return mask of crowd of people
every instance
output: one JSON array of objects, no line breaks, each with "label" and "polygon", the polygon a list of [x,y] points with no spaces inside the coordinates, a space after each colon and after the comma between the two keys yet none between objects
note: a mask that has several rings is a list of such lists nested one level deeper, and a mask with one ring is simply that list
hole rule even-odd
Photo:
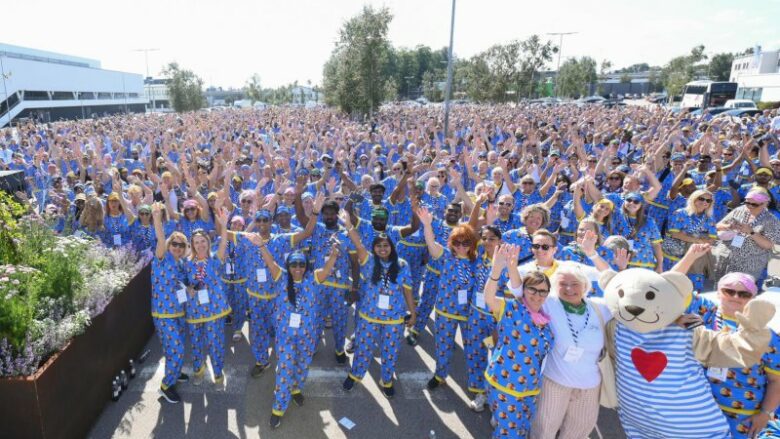
[{"label": "crowd of people", "polygon": [[[603,328],[611,313],[600,301],[599,272],[637,267],[655,271],[682,270],[699,291],[718,290],[719,305],[697,295],[690,309],[715,331],[736,325],[732,317],[762,290],[769,260],[780,241],[780,118],[775,109],[740,119],[676,112],[657,106],[454,106],[449,138],[444,135],[440,108],[389,107],[360,122],[329,109],[234,110],[161,115],[131,115],[7,128],[0,135],[0,169],[23,171],[28,190],[16,194],[59,233],[89,236],[109,247],[132,245],[138,251],[152,251],[152,315],[166,361],[160,392],[169,403],[181,402],[176,383],[203,385],[209,358],[214,387],[225,389],[223,362],[226,342],[241,340],[245,323],[255,361],[245,372],[255,378],[273,366],[276,371],[271,427],[278,427],[291,401],[302,407],[308,367],[328,329],[333,337],[333,362],[345,365],[343,389],[350,392],[365,376],[376,348],[381,356],[380,385],[385,397],[394,397],[396,360],[404,344],[415,346],[428,329],[434,338],[436,366],[426,387],[433,392],[447,383],[458,328],[461,332],[472,410],[491,409],[494,437],[583,438],[593,430],[598,416],[600,375],[597,364],[605,344]],[[780,404],[780,360],[774,352],[756,367],[707,374],[734,438],[780,433],[773,414]],[[187,342],[192,348],[192,377],[182,372]]]}]

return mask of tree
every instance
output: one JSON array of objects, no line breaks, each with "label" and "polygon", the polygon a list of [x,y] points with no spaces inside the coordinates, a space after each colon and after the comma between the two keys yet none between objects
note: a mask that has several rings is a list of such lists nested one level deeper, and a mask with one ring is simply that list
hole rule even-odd
[{"label": "tree", "polygon": [[167,84],[168,93],[172,107],[178,112],[195,111],[205,106],[206,101],[203,92],[203,80],[196,75],[190,70],[183,69],[175,62],[170,62],[161,73],[170,79]]},{"label": "tree", "polygon": [[661,76],[661,81],[666,89],[668,94],[671,96],[679,95],[686,83],[690,82],[696,75],[699,63],[707,58],[704,54],[704,46],[700,45],[693,48],[689,55],[675,57],[662,69]]},{"label": "tree", "polygon": [[244,90],[251,103],[252,107],[257,102],[262,101],[263,91],[261,85],[260,77],[258,74],[254,74],[247,82]]},{"label": "tree", "polygon": [[728,81],[730,76],[731,68],[734,59],[734,55],[731,53],[720,53],[713,56],[710,61],[708,68],[708,74],[712,80],[721,81]]},{"label": "tree", "polygon": [[582,57],[578,59],[571,58],[564,62],[560,69],[556,80],[558,89],[558,95],[566,97],[578,97],[586,95],[590,89],[590,85],[594,83],[597,79],[596,68],[597,63],[593,58],[587,57]]},{"label": "tree", "polygon": [[340,107],[344,112],[364,114],[370,113],[380,105],[386,93],[385,83],[388,79],[388,66],[391,48],[387,35],[392,15],[387,7],[377,10],[370,6],[364,6],[361,13],[345,22],[339,32],[339,39],[333,52],[323,69],[323,73],[326,101]]}]

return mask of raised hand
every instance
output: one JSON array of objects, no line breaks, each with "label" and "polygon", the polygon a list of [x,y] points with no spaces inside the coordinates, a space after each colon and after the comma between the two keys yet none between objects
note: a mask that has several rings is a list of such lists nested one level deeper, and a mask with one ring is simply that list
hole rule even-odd
[{"label": "raised hand", "polygon": [[598,239],[596,234],[591,230],[587,230],[584,235],[582,244],[581,245],[586,255],[592,255],[595,251],[595,247]]},{"label": "raised hand", "polygon": [[519,261],[520,247],[514,244],[506,245],[506,250],[507,266],[517,267]]},{"label": "raised hand", "polygon": [[432,223],[433,217],[429,210],[425,207],[421,207],[416,210],[416,213],[421,222],[424,226],[430,226]]}]

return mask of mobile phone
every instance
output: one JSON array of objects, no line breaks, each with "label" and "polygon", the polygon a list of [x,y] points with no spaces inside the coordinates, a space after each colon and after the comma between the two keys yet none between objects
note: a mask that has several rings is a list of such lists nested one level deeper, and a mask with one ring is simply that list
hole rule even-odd
[{"label": "mobile phone", "polygon": [[408,163],[406,161],[402,161],[401,164],[404,171],[406,171],[408,168]]},{"label": "mobile phone", "polygon": [[500,153],[501,158],[502,157],[503,157],[507,156],[510,152],[509,150],[505,150]]}]

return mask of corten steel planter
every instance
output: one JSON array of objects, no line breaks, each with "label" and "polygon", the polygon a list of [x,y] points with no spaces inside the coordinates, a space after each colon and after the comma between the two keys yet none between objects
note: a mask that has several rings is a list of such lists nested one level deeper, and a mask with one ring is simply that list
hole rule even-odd
[{"label": "corten steel planter", "polygon": [[4,378],[0,380],[0,438],[84,438],[111,397],[111,381],[123,368],[127,368],[129,359],[137,357],[154,331],[150,313],[151,269],[148,265],[111,301],[102,314],[96,316],[84,333],[76,337],[60,352],[53,356],[32,376],[20,378]]}]

